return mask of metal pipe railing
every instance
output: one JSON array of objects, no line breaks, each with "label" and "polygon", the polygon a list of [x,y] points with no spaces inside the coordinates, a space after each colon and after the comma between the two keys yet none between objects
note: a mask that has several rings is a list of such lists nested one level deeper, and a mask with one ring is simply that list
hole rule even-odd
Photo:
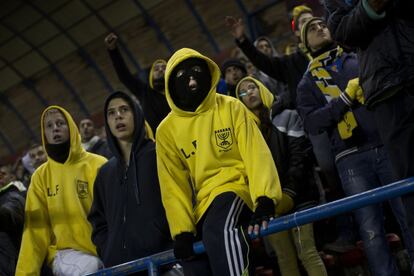
[{"label": "metal pipe railing", "polygon": [[[391,184],[338,200],[301,211],[275,219],[269,223],[269,227],[265,230],[260,230],[260,236],[264,236],[323,219],[374,204],[410,193],[414,191],[414,176]],[[130,273],[148,269],[149,275],[158,275],[157,267],[166,264],[176,261],[172,249],[136,260],[101,270],[91,275],[126,275]],[[194,244],[194,250],[196,254],[200,254],[206,251],[201,241]],[[252,239],[256,238],[256,234],[249,235]]]}]

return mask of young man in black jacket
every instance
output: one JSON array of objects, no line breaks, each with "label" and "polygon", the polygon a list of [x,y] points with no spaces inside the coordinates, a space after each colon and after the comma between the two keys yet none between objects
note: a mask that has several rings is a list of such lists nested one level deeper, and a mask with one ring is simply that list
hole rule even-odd
[{"label": "young man in black jacket", "polygon": [[105,126],[109,146],[114,156],[101,168],[95,181],[94,194],[94,200],[88,218],[93,227],[92,239],[97,248],[98,255],[107,267],[116,265],[163,251],[172,248],[172,243],[164,209],[161,201],[160,190],[157,173],[155,146],[154,141],[148,139],[145,129],[143,112],[137,103],[128,94],[121,92],[114,92],[106,101],[104,110],[105,116]]},{"label": "young man in black jacket", "polygon": [[161,122],[171,110],[165,97],[164,78],[166,64],[166,60],[159,59],[154,62],[150,70],[148,83],[142,82],[139,78],[132,75],[127,66],[117,46],[118,37],[113,32],[105,38],[105,44],[107,48],[114,67],[119,79],[138,99],[142,107],[145,119],[149,124],[154,134],[156,133],[156,129]]},{"label": "young man in black jacket", "polygon": [[[347,53],[333,42],[325,21],[320,18],[312,18],[304,24],[302,31],[302,40],[312,53],[314,58],[311,62],[308,70],[298,86],[298,111],[304,121],[305,130],[312,134],[326,131],[329,136],[331,146],[335,155],[335,161],[345,194],[350,196],[388,184],[394,181],[391,168],[391,162],[379,136],[373,114],[367,110],[366,106],[360,104],[362,91],[358,84],[358,59],[354,53]],[[391,254],[385,237],[384,222],[381,205],[377,204],[358,209],[354,211],[356,221],[359,227],[359,232],[364,244],[364,250],[373,275],[398,275],[396,264]],[[414,257],[413,238],[407,230],[406,218],[400,198],[395,198],[389,201],[395,217],[399,224],[409,253]]]}]

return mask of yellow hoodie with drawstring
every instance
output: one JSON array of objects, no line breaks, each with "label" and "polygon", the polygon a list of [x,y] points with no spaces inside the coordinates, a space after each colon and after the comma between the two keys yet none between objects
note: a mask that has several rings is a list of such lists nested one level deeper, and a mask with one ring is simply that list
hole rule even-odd
[{"label": "yellow hoodie with drawstring", "polygon": [[[210,59],[191,49],[185,48],[176,52],[167,63],[165,80],[166,94],[167,100],[172,110],[159,126],[156,133],[157,162],[162,198],[170,228],[172,238],[183,232],[196,233],[196,225],[211,204],[215,197],[225,192],[234,192],[254,211],[258,197],[265,196],[271,199],[277,204],[282,195],[278,175],[270,152],[256,124],[250,117],[246,108],[237,99],[215,93],[220,76],[219,66]],[[175,105],[168,90],[168,82],[172,71],[180,62],[193,57],[202,59],[207,62],[212,78],[211,88],[207,96],[194,112],[183,111]]]},{"label": "yellow hoodie with drawstring", "polygon": [[25,222],[20,252],[15,275],[39,275],[43,263],[46,257],[48,264],[52,263],[57,250],[68,249],[73,249],[94,255],[96,255],[96,250],[91,240],[92,228],[87,219],[88,213],[92,203],[93,186],[98,170],[107,160],[103,157],[87,152],[82,148],[80,135],[76,125],[69,113],[59,106],[50,106],[43,113],[41,117],[41,129],[43,146],[45,147],[44,126],[44,117],[47,110],[57,109],[63,113],[68,123],[70,144],[70,153],[65,163],[59,163],[48,157],[48,161],[39,167],[33,174],[27,195],[25,210]]}]

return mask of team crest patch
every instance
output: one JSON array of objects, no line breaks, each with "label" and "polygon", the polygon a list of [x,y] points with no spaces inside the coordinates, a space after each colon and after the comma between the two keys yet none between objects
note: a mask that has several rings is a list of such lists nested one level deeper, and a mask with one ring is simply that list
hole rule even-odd
[{"label": "team crest patch", "polygon": [[80,180],[78,180],[76,181],[77,185],[77,189],[78,197],[82,199],[86,198],[89,195],[88,182]]},{"label": "team crest patch", "polygon": [[232,133],[231,128],[225,128],[223,129],[215,130],[215,133],[216,145],[221,148],[228,151],[233,143]]}]

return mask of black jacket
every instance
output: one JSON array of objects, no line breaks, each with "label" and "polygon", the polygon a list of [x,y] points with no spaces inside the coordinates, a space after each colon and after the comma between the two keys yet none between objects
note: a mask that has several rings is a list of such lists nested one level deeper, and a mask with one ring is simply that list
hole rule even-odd
[{"label": "black jacket", "polygon": [[88,151],[89,152],[97,154],[105,157],[108,159],[110,159],[113,155],[108,146],[106,141],[104,139],[100,138]]},{"label": "black jacket", "polygon": [[119,50],[117,48],[113,50],[109,50],[109,54],[119,79],[138,99],[142,107],[144,114],[145,118],[149,124],[154,134],[156,133],[156,129],[160,123],[166,116],[171,110],[167,102],[165,95],[151,88],[149,84],[144,84],[138,77],[134,77],[129,70]]},{"label": "black jacket", "polygon": [[279,57],[268,57],[262,53],[246,38],[242,43],[236,40],[238,46],[253,64],[257,68],[273,78],[288,85],[288,91],[280,95],[280,99],[278,101],[283,107],[283,109],[287,108],[294,109],[296,106],[296,88],[307,68],[309,61],[308,57],[300,50],[292,54]]},{"label": "black jacket", "polygon": [[161,199],[157,172],[155,146],[154,142],[146,138],[142,111],[136,102],[126,94],[121,92],[115,92],[107,100],[105,104],[105,117],[109,101],[116,96],[127,100],[133,109],[135,126],[134,134],[134,141],[131,152],[129,167],[125,165],[116,139],[111,133],[106,122],[106,128],[108,144],[114,155],[106,164],[102,166],[95,180],[94,193],[94,200],[88,218],[93,227],[92,239],[97,248],[98,254],[106,266],[112,266],[153,254],[172,248],[172,244],[169,229]]},{"label": "black jacket", "polygon": [[295,110],[285,110],[273,119],[273,127],[267,142],[276,165],[282,187],[282,191],[290,196],[294,201],[295,205],[294,210],[300,210],[316,206],[319,200],[319,195],[313,173],[313,158],[312,147],[309,140],[306,138],[301,119]]},{"label": "black jacket", "polygon": [[11,185],[0,190],[0,275],[14,275],[18,257],[21,239],[23,231],[25,201],[24,197],[14,185]]},{"label": "black jacket", "polygon": [[363,88],[367,106],[371,107],[376,103],[392,95],[400,90],[404,86],[411,86],[414,81],[414,18],[412,14],[414,7],[414,0],[397,0],[391,1],[388,7],[384,18],[375,20],[370,17],[362,1],[355,1],[350,5],[346,5],[344,0],[327,0],[326,5],[329,13],[328,22],[328,26],[334,39],[339,42],[358,49],[359,64],[360,64],[359,74],[360,82]]}]

